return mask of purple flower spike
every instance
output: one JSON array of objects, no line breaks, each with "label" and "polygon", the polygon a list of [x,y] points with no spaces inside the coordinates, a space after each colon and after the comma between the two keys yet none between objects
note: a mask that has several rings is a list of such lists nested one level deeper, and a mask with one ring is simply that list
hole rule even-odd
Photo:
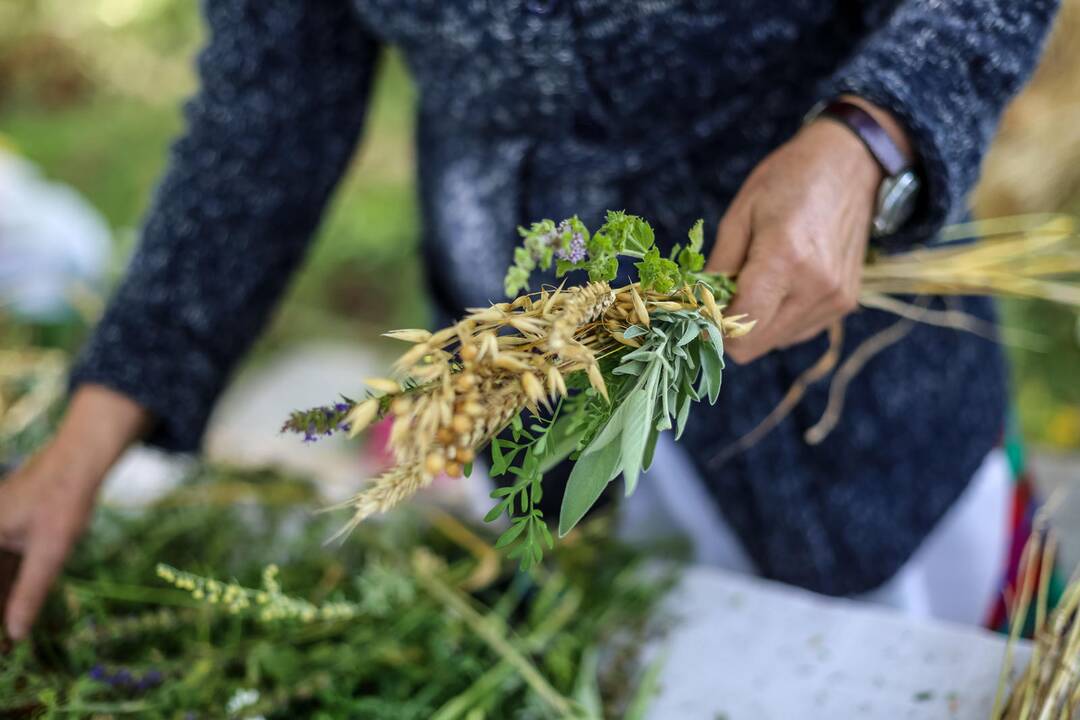
[{"label": "purple flower spike", "polygon": [[161,684],[163,677],[162,673],[155,669],[151,669],[144,674],[136,683],[135,688],[140,691],[147,691]]}]

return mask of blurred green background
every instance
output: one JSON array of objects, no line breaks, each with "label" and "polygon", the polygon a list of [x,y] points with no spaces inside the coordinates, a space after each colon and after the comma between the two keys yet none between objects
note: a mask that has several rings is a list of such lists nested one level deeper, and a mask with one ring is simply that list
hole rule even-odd
[{"label": "blurred green background", "polygon": [[[180,102],[196,88],[191,64],[204,32],[196,3],[186,0],[0,0],[0,143],[36,164],[48,178],[72,185],[104,215],[114,233],[113,274],[119,274],[132,247],[142,213],[165,162],[168,143],[181,130]],[[286,344],[325,338],[370,341],[380,329],[421,325],[426,317],[416,253],[419,226],[413,183],[413,91],[399,58],[390,52],[383,58],[365,138],[323,222],[307,263],[249,363]],[[1008,113],[975,200],[981,216],[1056,210],[1080,212],[1080,129],[1080,93],[1079,0],[1069,0],[1037,80]],[[1080,329],[1074,314],[1038,304],[1007,306],[1005,322],[1042,336],[1041,349],[1012,349],[1020,420],[1027,438],[1059,448],[1080,448]],[[74,345],[87,328],[84,323],[65,329],[17,326],[0,316],[0,340]]]}]

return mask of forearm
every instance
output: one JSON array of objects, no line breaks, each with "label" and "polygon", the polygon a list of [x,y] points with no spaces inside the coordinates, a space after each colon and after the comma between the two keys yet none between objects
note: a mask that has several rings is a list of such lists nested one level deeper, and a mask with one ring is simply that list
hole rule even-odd
[{"label": "forearm", "polygon": [[149,412],[128,397],[100,385],[89,384],[80,387],[73,395],[67,411],[52,442],[55,452],[63,458],[70,474],[96,487],[109,469],[128,447],[142,437],[150,428],[153,420]]},{"label": "forearm", "polygon": [[151,412],[157,421],[146,441],[172,451],[196,451],[212,407],[235,365],[255,340],[304,255],[330,193],[346,167],[360,131],[377,45],[354,20],[348,3],[298,0],[211,0],[205,4],[211,39],[199,58],[201,89],[186,107],[187,130],[174,146],[169,168],[159,186],[128,269],[98,327],[72,372],[72,386],[102,385],[124,394]]}]

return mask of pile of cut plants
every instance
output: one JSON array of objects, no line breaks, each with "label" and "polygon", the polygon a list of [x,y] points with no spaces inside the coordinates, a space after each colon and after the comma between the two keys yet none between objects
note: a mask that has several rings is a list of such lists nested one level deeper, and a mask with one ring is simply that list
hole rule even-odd
[{"label": "pile of cut plants", "polygon": [[402,514],[387,522],[360,528],[342,545],[329,548],[323,543],[338,521],[310,513],[324,503],[308,482],[273,471],[203,466],[168,496],[139,511],[104,508],[67,566],[30,641],[17,646],[0,663],[0,717],[195,718],[369,718],[373,720],[604,717],[641,717],[653,690],[655,671],[638,663],[638,651],[650,631],[646,622],[674,578],[645,568],[640,555],[609,540],[607,529],[589,524],[578,542],[568,543],[524,574],[491,550],[491,539],[444,514]]}]

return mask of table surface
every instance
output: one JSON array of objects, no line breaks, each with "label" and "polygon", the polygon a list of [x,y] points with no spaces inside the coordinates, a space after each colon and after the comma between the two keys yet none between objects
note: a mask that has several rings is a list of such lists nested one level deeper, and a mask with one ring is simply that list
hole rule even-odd
[{"label": "table surface", "polygon": [[[678,588],[666,601],[666,611],[674,618],[671,630],[649,650],[663,658],[659,692],[649,711],[650,720],[793,720],[810,719],[894,720],[913,719],[986,720],[990,715],[1006,645],[1004,637],[981,629],[910,617],[889,609],[843,599],[830,598],[764,580],[709,569],[687,569]],[[1026,665],[1029,649],[1023,643],[1016,648],[1014,664]]]}]

